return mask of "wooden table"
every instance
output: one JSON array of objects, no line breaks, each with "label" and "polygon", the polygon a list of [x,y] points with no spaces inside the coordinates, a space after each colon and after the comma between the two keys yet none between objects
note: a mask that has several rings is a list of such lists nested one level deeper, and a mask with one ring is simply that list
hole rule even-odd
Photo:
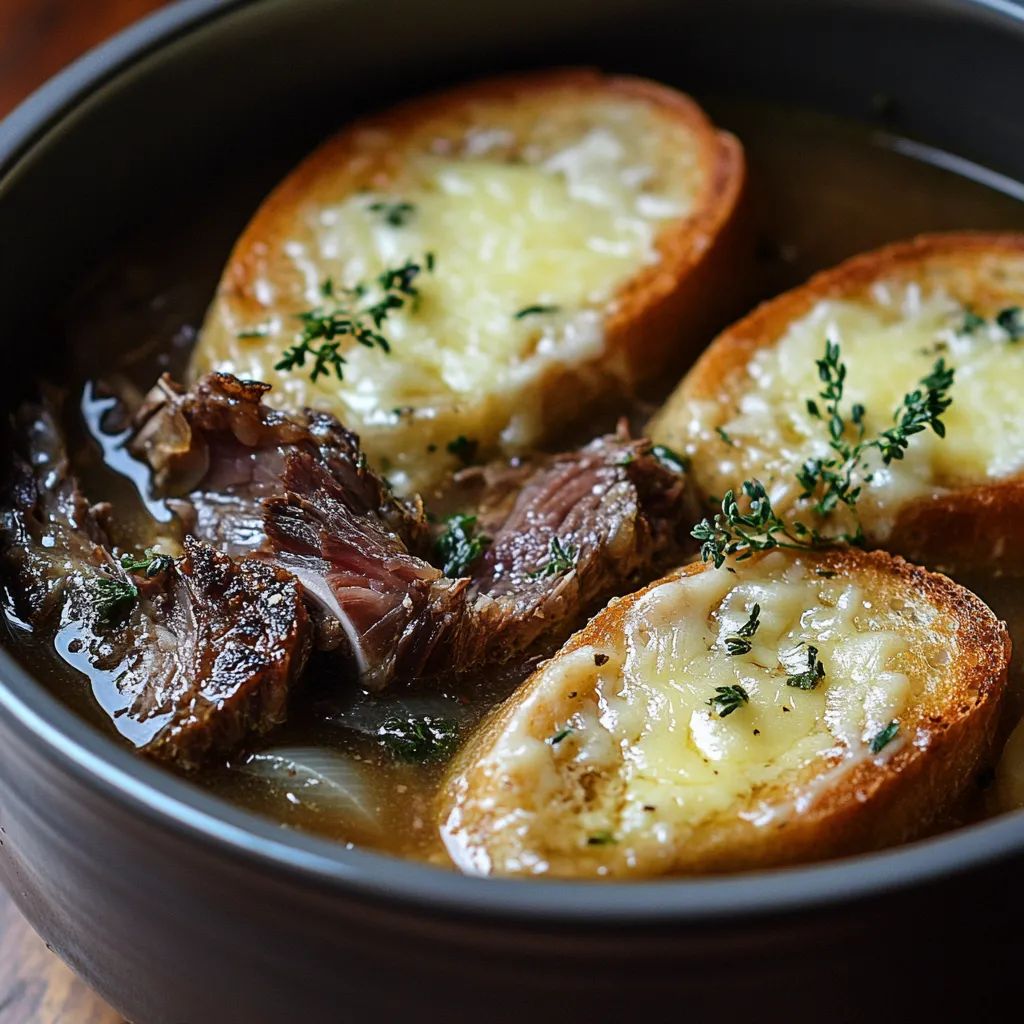
[{"label": "wooden table", "polygon": [[[165,0],[0,0],[0,117],[65,64],[126,25],[164,4]],[[48,949],[18,912],[6,894],[0,888],[0,1024],[121,1024],[122,1018],[88,990]]]}]

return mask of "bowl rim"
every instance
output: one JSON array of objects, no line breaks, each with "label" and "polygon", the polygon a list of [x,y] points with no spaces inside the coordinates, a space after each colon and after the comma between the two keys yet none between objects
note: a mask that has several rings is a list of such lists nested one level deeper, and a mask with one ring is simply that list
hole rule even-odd
[{"label": "bowl rim", "polygon": [[[1024,852],[1024,810],[942,835],[875,853],[830,862],[736,875],[606,884],[580,881],[477,878],[290,830],[218,798],[125,750],[58,701],[5,651],[0,648],[0,712],[40,754],[87,787],[161,829],[258,870],[271,871],[307,888],[333,890],[411,909],[460,916],[502,918],[536,926],[600,922],[606,926],[692,922],[828,908],[949,877]],[[177,0],[124,30],[56,75],[0,122],[0,182],[95,90],[176,40],[259,0]],[[931,7],[971,10],[1024,34],[1024,8],[1010,0],[932,0]]]}]

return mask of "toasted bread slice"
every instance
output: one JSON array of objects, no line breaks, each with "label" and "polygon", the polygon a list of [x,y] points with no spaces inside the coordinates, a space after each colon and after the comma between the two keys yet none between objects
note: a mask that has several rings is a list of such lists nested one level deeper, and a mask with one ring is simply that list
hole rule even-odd
[{"label": "toasted bread slice", "polygon": [[[574,419],[598,399],[683,369],[694,353],[682,343],[717,327],[706,322],[729,265],[729,243],[744,179],[743,151],[734,137],[716,129],[692,99],[654,83],[584,70],[566,70],[484,81],[411,102],[353,124],[316,151],[268,198],[235,246],[195,352],[194,373],[215,369],[272,383],[269,401],[291,408],[303,404],[329,410],[360,435],[369,457],[400,491],[428,488],[467,457],[526,450]],[[312,309],[367,308],[383,298],[378,274],[414,261],[414,290],[374,328],[391,348],[339,334],[342,381],[331,366],[313,382],[311,355],[302,367],[275,368],[306,324],[296,316]],[[343,291],[368,284],[362,297]]]},{"label": "toasted bread slice", "polygon": [[[762,480],[777,510],[800,511],[800,521],[812,522],[795,473],[808,458],[831,457],[827,417],[815,418],[808,408],[808,399],[825,409],[816,361],[823,357],[826,339],[837,341],[847,370],[842,408],[851,440],[857,432],[851,414],[855,402],[865,406],[866,437],[891,427],[904,396],[917,390],[940,358],[956,370],[949,409],[943,414],[945,438],[927,430],[912,436],[905,457],[885,467],[874,454],[856,481],[864,485],[856,506],[869,543],[934,568],[1024,570],[1024,422],[1024,268],[1024,235],[959,233],[923,237],[858,256],[765,304],[715,339],[648,428],[655,439],[689,454],[696,491],[710,506],[746,479]],[[831,518],[831,533],[852,527],[842,505]]]},{"label": "toasted bread slice", "polygon": [[949,811],[989,750],[1006,679],[1011,644],[1005,628],[979,599],[955,583],[883,553],[836,549],[820,552],[773,551],[731,568],[693,564],[606,608],[502,705],[457,759],[442,791],[441,830],[450,854],[460,869],[479,874],[620,878],[761,868],[870,850],[919,837]]}]

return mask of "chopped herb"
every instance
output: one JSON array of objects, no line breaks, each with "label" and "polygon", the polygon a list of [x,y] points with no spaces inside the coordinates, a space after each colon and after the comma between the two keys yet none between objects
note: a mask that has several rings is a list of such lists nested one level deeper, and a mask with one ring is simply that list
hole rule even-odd
[{"label": "chopped herb", "polygon": [[748,620],[737,629],[735,633],[725,638],[724,641],[728,655],[733,656],[746,654],[753,648],[748,638],[755,635],[759,626],[760,604],[754,603]]},{"label": "chopped herb", "polygon": [[996,323],[1008,334],[1011,341],[1015,342],[1024,337],[1024,312],[1018,305],[1001,310],[995,317]]},{"label": "chopped herb", "polygon": [[663,445],[652,445],[651,453],[658,462],[666,469],[677,474],[685,474],[689,467],[689,460]]},{"label": "chopped herb", "polygon": [[156,552],[152,549],[146,549],[144,558],[136,559],[126,553],[121,556],[121,565],[127,571],[133,573],[137,572],[149,578],[153,578],[170,569],[173,564],[173,557]]},{"label": "chopped herb", "polygon": [[894,739],[899,730],[899,724],[898,720],[894,719],[886,726],[872,739],[869,749],[872,754],[877,754],[890,742]]},{"label": "chopped herb", "polygon": [[275,369],[283,372],[305,367],[307,358],[312,361],[310,379],[315,382],[319,377],[333,372],[339,381],[343,379],[343,366],[346,361],[341,353],[343,339],[351,339],[369,348],[378,347],[385,353],[390,353],[390,343],[381,331],[382,325],[392,312],[402,308],[420,295],[414,282],[424,269],[433,270],[433,254],[427,253],[422,262],[407,261],[399,267],[386,269],[378,275],[373,288],[361,283],[351,288],[337,289],[330,278],[325,281],[320,291],[329,303],[297,315],[303,325],[299,340],[284,352]]},{"label": "chopped herb", "polygon": [[617,841],[612,833],[606,830],[602,830],[593,833],[587,837],[587,841],[588,845],[606,845],[616,843]]},{"label": "chopped herb", "polygon": [[468,465],[472,464],[476,456],[479,445],[479,442],[475,439],[468,439],[464,435],[460,435],[452,441],[448,442],[446,446],[447,451],[458,458],[464,465]]},{"label": "chopped herb", "polygon": [[387,719],[378,729],[378,737],[381,743],[388,748],[395,760],[405,763],[424,763],[440,760],[453,753],[458,735],[457,723],[452,719],[425,716],[411,719],[402,719],[394,716]]},{"label": "chopped herb", "polygon": [[90,582],[92,606],[99,620],[111,622],[125,614],[138,598],[139,592],[135,584],[128,578],[122,579],[103,576]]},{"label": "chopped herb", "polygon": [[247,339],[264,338],[269,336],[271,329],[269,325],[262,325],[236,333],[237,339]]},{"label": "chopped herb", "polygon": [[970,306],[964,308],[963,318],[959,329],[960,333],[967,334],[972,334],[978,329],[984,326],[986,322],[984,318],[978,315]]},{"label": "chopped herb", "polygon": [[450,578],[459,578],[465,576],[469,568],[482,553],[484,549],[490,542],[490,538],[482,534],[474,535],[476,520],[476,516],[457,514],[448,518],[446,531],[440,535],[435,543],[435,551],[438,561],[442,563],[444,574]]},{"label": "chopped herb", "polygon": [[556,745],[573,733],[573,729],[568,727],[567,727],[560,730],[550,737],[548,741],[551,745]]},{"label": "chopped herb", "polygon": [[749,703],[749,696],[743,687],[738,684],[715,687],[716,695],[704,702],[713,707],[720,718],[724,718],[731,714],[740,707]]},{"label": "chopped herb", "polygon": [[578,554],[578,549],[570,544],[563,545],[557,536],[552,536],[550,544],[550,560],[538,570],[528,573],[528,577],[534,579],[551,577],[570,571],[574,568]]},{"label": "chopped herb", "polygon": [[808,643],[807,648],[807,669],[803,672],[789,676],[786,681],[787,685],[799,688],[803,690],[814,690],[825,675],[825,669],[818,657],[818,648]]},{"label": "chopped herb", "polygon": [[827,579],[832,579],[838,577],[838,572],[831,570],[816,568],[815,572],[817,576]]},{"label": "chopped herb", "polygon": [[415,212],[416,208],[414,204],[404,201],[389,202],[385,201],[376,201],[367,206],[368,211],[382,214],[382,218],[389,227],[403,227]]},{"label": "chopped herb", "polygon": [[548,305],[538,304],[525,307],[513,314],[514,319],[520,320],[533,315],[553,314],[559,312],[561,307],[557,305]]},{"label": "chopped herb", "polygon": [[735,446],[737,442],[733,440],[721,426],[716,426],[715,428],[716,432],[725,444],[731,446]]}]

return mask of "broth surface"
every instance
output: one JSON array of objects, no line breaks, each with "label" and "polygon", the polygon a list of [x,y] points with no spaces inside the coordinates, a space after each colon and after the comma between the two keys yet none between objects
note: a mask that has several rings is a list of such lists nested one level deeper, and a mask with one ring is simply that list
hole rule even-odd
[{"label": "broth surface", "polygon": [[[925,231],[964,229],[1024,230],[1024,204],[985,186],[894,151],[889,139],[866,129],[827,118],[743,100],[703,98],[710,116],[741,139],[747,154],[759,243],[755,273],[743,290],[744,308],[804,282],[812,274],[857,253]],[[335,683],[336,670],[314,660],[287,725],[244,755],[201,774],[195,781],[220,796],[290,827],[441,864],[449,864],[434,824],[432,801],[444,764],[397,764],[376,736],[389,715],[425,714],[457,720],[462,737],[530,672],[535,658],[466,683],[393,691],[381,699]],[[177,524],[161,504],[144,502],[135,483],[145,479],[116,444],[96,442],[96,423],[113,400],[95,398],[92,383],[100,379],[144,392],[163,371],[181,381],[196,334],[232,241],[260,200],[259,190],[232,182],[210,188],[208,202],[174,213],[162,227],[152,224],[71,301],[59,329],[67,344],[68,360],[60,383],[67,387],[71,455],[87,496],[109,500],[118,508],[120,543],[140,549],[177,532]],[[115,733],[87,678],[71,670],[54,652],[50,638],[36,640],[12,622],[12,644],[20,659],[67,703],[107,733]],[[1024,603],[1017,580],[986,577],[960,579],[1009,623],[1011,637],[1024,636]],[[1007,726],[1024,714],[1024,640],[1013,662]],[[623,410],[617,409],[563,442],[563,448],[607,428]],[[980,786],[962,813],[965,821],[985,812],[985,796]],[[447,511],[457,499],[433,494],[435,511]],[[642,423],[649,408],[626,410]]]}]

